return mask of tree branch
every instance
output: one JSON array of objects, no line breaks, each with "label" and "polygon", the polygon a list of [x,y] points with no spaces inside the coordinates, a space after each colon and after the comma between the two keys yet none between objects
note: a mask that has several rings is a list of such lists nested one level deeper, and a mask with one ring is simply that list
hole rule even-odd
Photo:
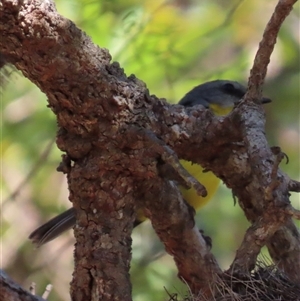
[{"label": "tree branch", "polygon": [[253,66],[251,70],[248,85],[249,89],[245,99],[259,100],[261,97],[262,89],[265,77],[266,77],[268,64],[269,64],[271,55],[274,49],[279,31],[284,21],[289,14],[293,8],[293,4],[297,2],[297,0],[279,0],[277,5],[267,25],[265,30],[257,52],[255,57]]},{"label": "tree branch", "polygon": [[[180,274],[196,294],[199,289],[205,290],[221,271],[194,225],[193,220],[170,179],[162,179],[159,168],[159,162],[169,163],[186,182],[202,191],[201,186],[181,170],[176,156],[167,150],[171,148],[181,158],[193,161],[212,171],[223,180],[238,198],[241,206],[253,226],[248,232],[251,246],[261,238],[260,246],[266,243],[273,259],[287,274],[292,280],[299,280],[299,234],[292,222],[289,213],[278,209],[290,206],[288,198],[289,183],[286,176],[278,169],[278,160],[268,145],[264,133],[264,115],[260,106],[250,103],[247,99],[258,99],[258,93],[255,87],[261,87],[273,45],[259,52],[249,81],[250,91],[243,102],[229,116],[218,118],[201,106],[185,110],[182,106],[172,106],[149,94],[145,86],[133,76],[127,77],[117,63],[110,63],[110,56],[107,51],[98,47],[70,21],[57,14],[53,3],[49,1],[40,2],[31,0],[17,1],[5,0],[0,8],[1,52],[6,57],[47,95],[50,107],[56,115],[59,127],[57,146],[67,154],[70,165],[64,169],[67,173],[71,200],[77,213],[75,260],[75,270],[71,290],[72,300],[90,300],[94,298],[105,300],[131,300],[131,287],[129,279],[129,265],[131,241],[131,233],[136,215],[135,207],[144,208],[169,253],[173,254]],[[242,272],[249,271],[255,261],[258,249],[247,266],[239,263],[243,244],[235,262]],[[283,19],[274,17],[268,25],[270,29],[274,21],[278,28]],[[142,129],[143,136],[133,135],[132,126]],[[164,217],[171,202],[172,208],[168,219],[160,219],[163,211]],[[280,1],[280,5],[287,3],[291,6],[293,1]],[[143,197],[137,201],[137,195]],[[260,229],[259,233],[251,230]],[[186,259],[185,252],[190,255]],[[265,47],[263,42],[260,49]]]},{"label": "tree branch", "polygon": [[26,290],[25,290],[17,284],[11,279],[9,278],[3,270],[0,270],[0,300],[11,301],[44,301],[46,300],[38,296],[32,294]]}]

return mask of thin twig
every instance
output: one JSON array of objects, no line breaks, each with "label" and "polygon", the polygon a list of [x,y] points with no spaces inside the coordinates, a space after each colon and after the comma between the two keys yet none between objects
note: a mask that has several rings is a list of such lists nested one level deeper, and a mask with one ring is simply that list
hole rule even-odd
[{"label": "thin twig", "polygon": [[31,179],[36,173],[41,166],[45,163],[45,161],[49,155],[53,145],[55,143],[55,139],[52,139],[43,152],[32,168],[27,175],[14,191],[3,201],[3,206],[11,200],[15,200],[16,198],[20,193],[24,187]]},{"label": "thin twig", "polygon": [[254,63],[250,73],[248,84],[249,89],[247,93],[245,98],[255,100],[258,102],[261,98],[261,94],[262,88],[267,71],[267,67],[270,61],[270,57],[274,49],[279,31],[284,21],[291,11],[293,7],[293,4],[298,0],[280,0],[277,5],[273,14],[265,29],[264,33],[254,60]]}]

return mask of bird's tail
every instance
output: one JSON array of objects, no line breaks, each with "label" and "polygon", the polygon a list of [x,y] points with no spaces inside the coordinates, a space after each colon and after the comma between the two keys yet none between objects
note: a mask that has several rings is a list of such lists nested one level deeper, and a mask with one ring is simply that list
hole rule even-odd
[{"label": "bird's tail", "polygon": [[38,228],[30,234],[29,239],[38,247],[54,239],[61,234],[75,225],[76,221],[74,208],[70,208],[70,209],[55,217]]},{"label": "bird's tail", "polygon": [[[72,228],[76,224],[75,209],[73,208],[68,209],[68,210],[53,218],[35,230],[30,234],[29,239],[38,247],[49,242],[54,239],[60,235],[64,232]],[[144,221],[137,219],[134,223],[134,227],[138,226],[138,225]]]}]

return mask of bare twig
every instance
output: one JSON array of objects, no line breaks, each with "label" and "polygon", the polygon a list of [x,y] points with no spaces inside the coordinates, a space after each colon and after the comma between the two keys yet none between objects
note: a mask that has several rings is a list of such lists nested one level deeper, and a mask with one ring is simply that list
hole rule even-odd
[{"label": "bare twig", "polygon": [[34,295],[24,289],[11,279],[9,278],[3,270],[0,270],[0,295],[1,300],[10,300],[31,301],[45,301],[44,299],[36,295]]},{"label": "bare twig", "polygon": [[289,190],[289,191],[296,192],[300,192],[300,182],[295,180],[290,179],[289,182],[288,186]]},{"label": "bare twig", "polygon": [[290,206],[285,209],[285,210],[287,214],[294,218],[298,220],[300,220],[300,210],[298,210],[294,208],[291,206]]},{"label": "bare twig", "polygon": [[32,282],[29,288],[29,290],[32,295],[36,295],[36,283],[34,282]]},{"label": "bare twig", "polygon": [[257,104],[260,98],[261,98],[262,88],[267,71],[267,67],[270,61],[270,58],[275,46],[278,34],[282,24],[293,8],[293,4],[297,2],[297,0],[279,0],[274,12],[271,17],[267,25],[265,30],[257,52],[255,57],[253,66],[251,70],[248,85],[249,89],[244,99],[248,99],[255,100]]},{"label": "bare twig", "polygon": [[42,296],[43,299],[47,300],[47,299],[49,295],[52,290],[53,286],[52,284],[48,284],[45,289],[45,291]]},{"label": "bare twig", "polygon": [[55,138],[48,143],[48,144],[40,156],[27,175],[14,191],[3,201],[3,206],[8,202],[11,200],[15,200],[18,195],[22,192],[22,190],[31,179],[37,172],[45,162],[49,155],[55,142]]}]

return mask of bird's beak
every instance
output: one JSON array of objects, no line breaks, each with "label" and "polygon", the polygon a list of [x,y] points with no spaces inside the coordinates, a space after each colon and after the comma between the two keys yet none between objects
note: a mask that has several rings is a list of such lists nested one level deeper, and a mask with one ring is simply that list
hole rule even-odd
[{"label": "bird's beak", "polygon": [[262,97],[264,98],[261,99],[261,103],[264,104],[272,102],[273,101],[269,98]]}]

